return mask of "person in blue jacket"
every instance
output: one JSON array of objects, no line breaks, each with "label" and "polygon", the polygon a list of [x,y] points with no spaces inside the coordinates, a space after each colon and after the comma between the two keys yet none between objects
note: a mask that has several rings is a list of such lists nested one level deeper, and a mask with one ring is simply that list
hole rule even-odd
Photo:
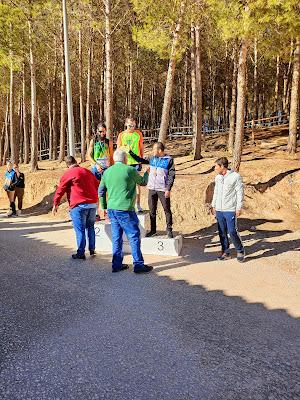
[{"label": "person in blue jacket", "polygon": [[7,214],[8,217],[15,216],[17,215],[16,210],[14,197],[15,193],[15,186],[17,179],[16,173],[13,168],[13,162],[8,160],[7,165],[7,169],[5,173],[5,180],[4,185],[3,187],[7,194],[8,199],[10,203],[10,209]]},{"label": "person in blue jacket", "polygon": [[149,190],[148,197],[148,202],[150,213],[151,229],[146,235],[146,237],[150,237],[156,235],[156,219],[158,199],[160,200],[165,213],[167,229],[167,234],[168,238],[173,238],[173,225],[170,199],[172,186],[173,186],[175,177],[175,167],[173,158],[165,153],[165,147],[162,142],[158,142],[153,145],[153,156],[146,158],[142,158],[138,156],[131,151],[129,153],[138,163],[145,164],[149,164],[150,168],[148,184],[147,186]]}]

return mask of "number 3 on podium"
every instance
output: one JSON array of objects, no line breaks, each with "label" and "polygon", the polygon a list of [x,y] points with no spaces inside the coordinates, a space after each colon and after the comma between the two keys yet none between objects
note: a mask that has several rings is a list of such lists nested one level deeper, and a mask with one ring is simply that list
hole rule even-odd
[{"label": "number 3 on podium", "polygon": [[157,247],[158,251],[163,251],[164,249],[164,245],[162,241],[159,241],[157,242],[158,248]]}]

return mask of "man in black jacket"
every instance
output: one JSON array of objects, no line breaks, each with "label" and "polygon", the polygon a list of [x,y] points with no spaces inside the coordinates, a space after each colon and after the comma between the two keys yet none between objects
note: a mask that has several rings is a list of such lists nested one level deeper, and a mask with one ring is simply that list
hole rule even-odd
[{"label": "man in black jacket", "polygon": [[153,156],[146,158],[142,158],[130,151],[129,154],[138,162],[144,164],[149,164],[150,168],[148,184],[149,193],[148,194],[148,203],[150,212],[151,230],[147,233],[146,237],[150,237],[156,235],[156,218],[158,199],[160,200],[165,213],[167,229],[167,234],[168,238],[173,238],[172,224],[173,225],[170,200],[171,190],[174,183],[175,175],[175,167],[173,158],[165,153],[164,143],[158,142],[153,145]]},{"label": "man in black jacket", "polygon": [[14,167],[13,168],[15,172],[16,180],[14,186],[15,186],[14,201],[15,202],[17,198],[18,200],[18,208],[17,215],[20,216],[22,212],[25,187],[25,178],[24,173],[20,172],[18,163],[14,163]]}]

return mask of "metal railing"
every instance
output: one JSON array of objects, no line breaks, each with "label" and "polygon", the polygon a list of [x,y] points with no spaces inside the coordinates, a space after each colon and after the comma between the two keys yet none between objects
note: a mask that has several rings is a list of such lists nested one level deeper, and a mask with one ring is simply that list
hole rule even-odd
[{"label": "metal railing", "polygon": [[[275,116],[250,120],[245,122],[244,129],[250,129],[253,131],[257,129],[267,129],[271,127],[288,125],[289,119],[289,115],[279,115]],[[168,138],[171,140],[178,138],[192,138],[194,135],[192,126],[180,126],[178,127],[170,127],[168,130]],[[213,129],[211,129],[206,120],[203,124],[202,130],[205,135],[216,134],[228,134],[229,126],[220,125]],[[149,142],[156,141],[159,136],[159,128],[152,129],[142,129],[143,136],[144,142]],[[49,158],[49,148],[47,149],[43,149],[39,151],[39,159],[44,159]],[[80,154],[81,147],[81,143],[77,142],[75,145],[75,151]],[[114,144],[116,143],[118,134],[117,132],[113,132],[113,140]],[[65,153],[67,153],[68,147],[66,144],[65,149]],[[57,150],[58,154],[60,149],[58,145]]]}]

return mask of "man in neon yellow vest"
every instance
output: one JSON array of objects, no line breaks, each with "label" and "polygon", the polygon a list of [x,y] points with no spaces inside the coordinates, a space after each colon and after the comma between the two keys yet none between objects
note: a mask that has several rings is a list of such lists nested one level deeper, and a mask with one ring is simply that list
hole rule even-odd
[{"label": "man in neon yellow vest", "polygon": [[[143,138],[142,134],[140,130],[136,129],[136,121],[132,118],[127,118],[125,122],[126,130],[120,133],[117,140],[117,147],[122,149],[126,151],[127,155],[127,165],[134,167],[137,171],[141,171],[142,167],[131,155],[130,157],[129,151],[131,151],[138,156],[143,158]],[[140,204],[141,190],[140,186],[137,186],[136,204],[136,208],[139,213],[143,211]]]},{"label": "man in neon yellow vest", "polygon": [[[111,148],[109,139],[107,139],[106,134],[107,136],[106,127],[104,123],[99,123],[96,132],[95,136],[91,139],[88,151],[88,158],[91,162],[92,166],[91,171],[98,180],[100,182],[102,178],[104,172],[111,164]],[[98,218],[100,218],[100,210],[102,209],[98,205]]]}]

